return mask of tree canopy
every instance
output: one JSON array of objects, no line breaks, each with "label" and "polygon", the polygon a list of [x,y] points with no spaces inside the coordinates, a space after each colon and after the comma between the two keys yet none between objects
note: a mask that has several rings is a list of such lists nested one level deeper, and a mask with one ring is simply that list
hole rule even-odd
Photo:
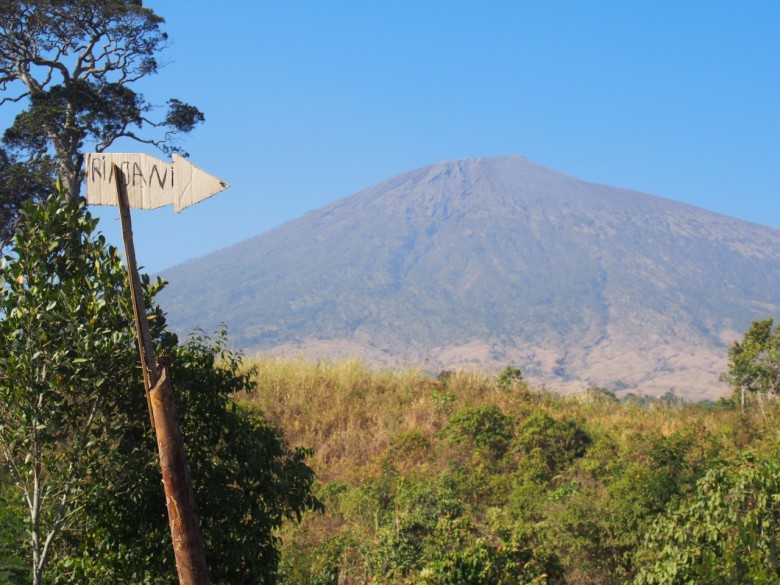
[{"label": "tree canopy", "polygon": [[169,99],[167,112],[159,118],[152,118],[153,106],[131,87],[136,82],[159,71],[158,55],[166,47],[168,36],[161,29],[164,20],[137,0],[36,0],[30,1],[0,0],[0,105],[16,102],[25,106],[2,136],[6,152],[0,157],[0,194],[14,210],[20,196],[30,197],[37,191],[16,189],[10,175],[22,168],[32,177],[57,172],[71,198],[77,198],[84,175],[84,152],[87,147],[101,153],[122,137],[153,145],[167,152],[181,150],[171,142],[176,134],[190,131],[205,118],[198,109],[175,98]]},{"label": "tree canopy", "polygon": [[739,397],[743,407],[747,395],[757,395],[776,394],[780,393],[780,325],[775,326],[773,318],[760,321],[754,321],[741,340],[735,341],[729,350],[729,372],[723,378],[730,383],[734,391]]}]

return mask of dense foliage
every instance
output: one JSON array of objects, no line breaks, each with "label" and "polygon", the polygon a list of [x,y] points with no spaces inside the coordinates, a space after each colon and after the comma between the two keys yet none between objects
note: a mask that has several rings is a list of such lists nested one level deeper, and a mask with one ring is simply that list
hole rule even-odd
[{"label": "dense foliage", "polygon": [[[15,582],[29,582],[29,575],[19,576],[18,560],[34,565],[35,582],[66,583],[174,583],[176,579],[155,443],[151,432],[134,340],[125,271],[118,252],[94,231],[97,221],[80,205],[61,192],[42,205],[27,205],[11,251],[5,259],[0,305],[0,551],[8,552],[0,566],[0,575]],[[241,360],[225,348],[223,335],[214,340],[199,335],[183,343],[166,331],[164,315],[153,299],[163,284],[143,278],[149,318],[158,353],[168,358],[213,583],[274,583],[279,556],[275,532],[287,518],[298,519],[305,510],[320,506],[309,492],[314,478],[305,461],[309,451],[290,448],[276,429],[266,423],[262,415],[239,408],[230,398],[234,393],[251,390],[249,372],[243,371]]]},{"label": "dense foliage", "polygon": [[710,470],[697,482],[695,491],[690,497],[680,501],[665,514],[658,517],[648,529],[638,556],[641,569],[636,582],[644,585],[682,582],[717,584],[748,583],[776,583],[780,574],[780,464],[775,453],[755,455],[749,453],[730,466],[717,466]]},{"label": "dense foliage", "polygon": [[618,399],[605,388],[593,388],[580,395],[568,397],[530,390],[520,379],[508,386],[503,379],[468,373],[445,373],[435,380],[421,372],[372,372],[355,363],[329,364],[258,359],[257,392],[246,401],[264,411],[294,441],[317,446],[313,462],[319,476],[318,495],[326,505],[326,513],[306,515],[302,525],[283,529],[283,584],[486,584],[545,583],[587,584],[780,583],[778,556],[780,472],[777,462],[779,405],[772,401],[744,411],[728,399],[715,404],[686,404],[678,399]]},{"label": "dense foliage", "polygon": [[132,355],[127,350],[133,339],[125,318],[130,304],[124,297],[122,264],[116,250],[107,250],[102,239],[90,237],[96,221],[78,212],[75,206],[52,205],[25,208],[26,217],[15,238],[12,256],[5,257],[2,275],[5,284],[0,291],[0,429],[0,453],[29,510],[32,564],[36,583],[40,582],[58,535],[81,505],[89,462],[111,447],[106,430],[111,423],[102,415],[110,409],[113,389],[121,385],[132,367]]}]

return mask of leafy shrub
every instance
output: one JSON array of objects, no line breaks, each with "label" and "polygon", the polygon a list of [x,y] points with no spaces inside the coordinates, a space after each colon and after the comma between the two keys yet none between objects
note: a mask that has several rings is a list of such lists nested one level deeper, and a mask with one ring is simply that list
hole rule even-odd
[{"label": "leafy shrub", "polygon": [[572,463],[576,459],[583,456],[591,442],[589,435],[573,421],[558,421],[545,412],[539,410],[523,421],[514,444],[522,454],[530,460],[524,463],[527,469],[534,470],[541,480],[549,480]]},{"label": "leafy shrub", "polygon": [[432,446],[430,441],[420,429],[411,429],[400,433],[392,439],[387,455],[391,463],[397,466],[409,467],[420,463],[426,458],[430,451]]},{"label": "leafy shrub", "polygon": [[12,487],[6,487],[6,483],[10,483],[0,467],[0,584],[7,585],[15,585],[29,582],[28,574],[29,570],[28,562],[20,556],[26,540],[22,506],[18,504],[18,495],[12,491]]},{"label": "leafy shrub", "polygon": [[427,544],[427,561],[419,575],[419,582],[426,585],[517,585],[546,583],[551,576],[553,580],[561,574],[561,567],[554,556],[536,555],[533,545],[525,535],[518,533],[507,540],[496,536],[483,534],[466,517],[453,520],[441,520]]},{"label": "leafy shrub", "polygon": [[718,584],[745,583],[780,583],[780,463],[775,457],[760,460],[746,455],[737,464],[710,469],[700,480],[692,497],[682,501],[656,520],[646,533],[643,545],[637,554],[637,563],[641,568],[634,582],[639,585],[698,583]]},{"label": "leafy shrub", "polygon": [[378,544],[372,564],[374,574],[378,577],[390,575],[407,575],[421,566],[426,541],[441,519],[452,519],[461,516],[464,510],[454,486],[445,481],[419,481],[400,484],[394,502],[395,512],[390,521],[378,534]]},{"label": "leafy shrub", "polygon": [[502,413],[497,406],[490,405],[488,406],[472,408],[461,411],[453,415],[443,433],[452,444],[465,443],[474,448],[485,452],[492,458],[498,458],[505,454],[512,438],[511,419]]},{"label": "leafy shrub", "polygon": [[508,365],[498,376],[496,380],[496,385],[500,388],[507,390],[511,389],[514,385],[523,381],[522,373],[520,368]]},{"label": "leafy shrub", "polygon": [[354,546],[354,543],[342,535],[337,535],[326,540],[319,549],[312,567],[311,585],[338,585],[341,571],[341,563],[345,550],[350,546]]}]

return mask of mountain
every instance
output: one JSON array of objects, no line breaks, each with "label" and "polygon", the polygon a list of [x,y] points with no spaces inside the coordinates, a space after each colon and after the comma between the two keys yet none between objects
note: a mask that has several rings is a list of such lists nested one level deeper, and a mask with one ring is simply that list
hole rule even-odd
[{"label": "mountain", "polygon": [[780,316],[780,232],[652,195],[586,182],[533,163],[520,156],[447,161],[399,175],[234,246],[163,272],[170,285],[160,298],[173,327],[180,332],[198,327],[211,331],[225,322],[233,345],[250,352],[317,357],[355,356],[372,364],[421,365],[430,371],[466,367],[498,370],[510,363],[521,367],[527,378],[565,392],[594,384],[619,391],[659,394],[672,390],[690,399],[713,398],[728,391],[717,376],[725,370],[727,346],[756,319]]}]

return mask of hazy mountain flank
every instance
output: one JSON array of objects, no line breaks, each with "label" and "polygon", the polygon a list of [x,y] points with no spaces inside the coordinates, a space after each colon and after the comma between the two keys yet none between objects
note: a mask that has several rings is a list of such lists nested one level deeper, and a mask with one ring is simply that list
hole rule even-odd
[{"label": "hazy mountain flank", "polygon": [[405,173],[312,212],[261,235],[163,273],[171,284],[161,299],[175,329],[186,332],[198,326],[209,331],[227,323],[233,345],[252,352],[330,357],[355,356],[374,364],[421,365],[432,371],[463,367],[502,369],[508,363],[520,366],[529,378],[566,391],[594,384],[620,390],[658,394],[672,389],[693,399],[718,396],[727,390],[716,378],[726,368],[726,346],[754,320],[780,315],[780,232],[654,196],[585,182],[530,162],[521,156],[446,162]]}]

